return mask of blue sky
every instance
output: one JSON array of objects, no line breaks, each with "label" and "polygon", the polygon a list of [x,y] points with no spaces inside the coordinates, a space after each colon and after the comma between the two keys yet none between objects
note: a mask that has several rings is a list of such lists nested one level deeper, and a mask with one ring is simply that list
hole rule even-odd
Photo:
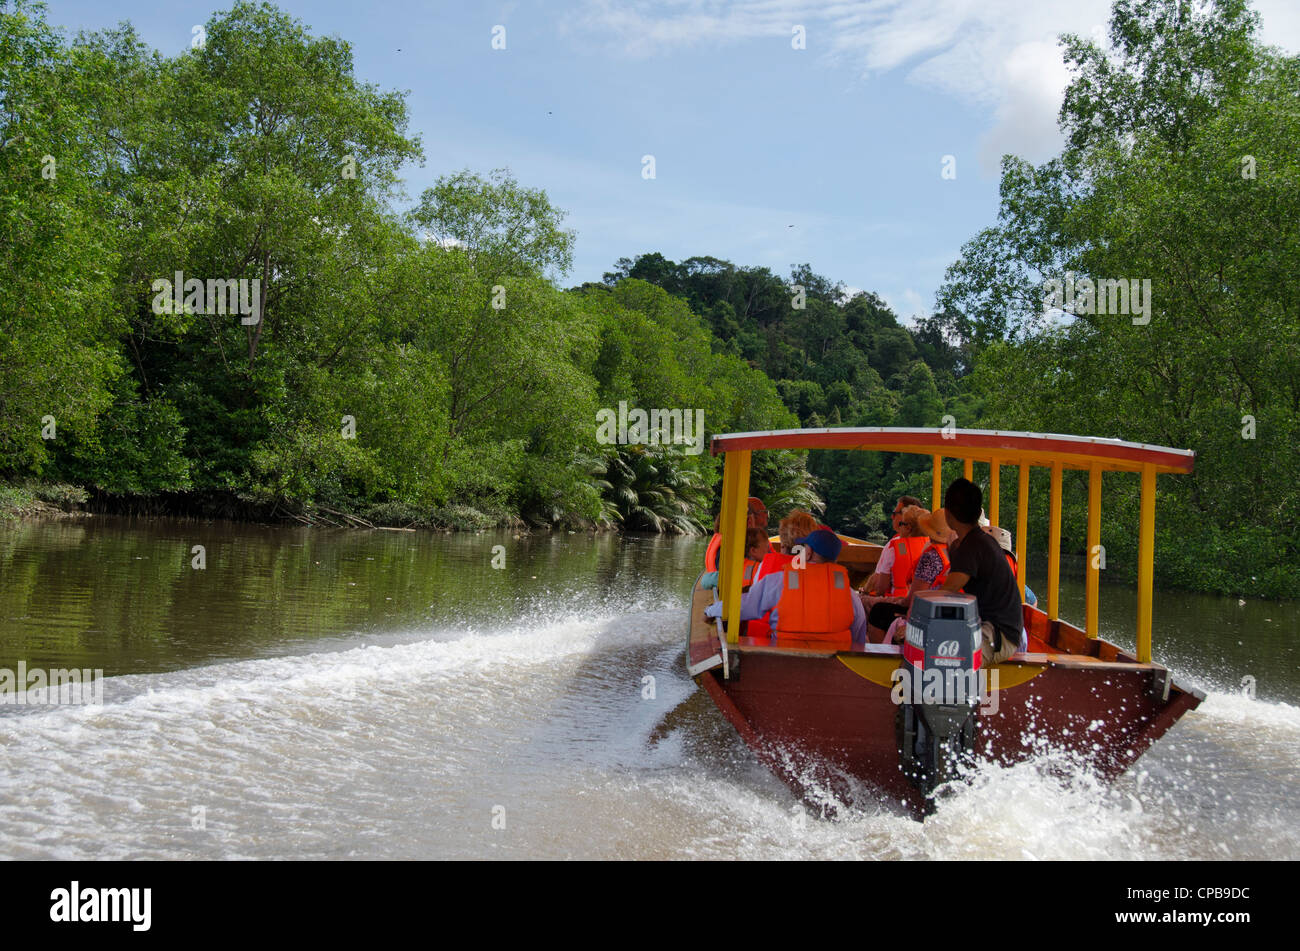
[{"label": "blue sky", "polygon": [[[1058,149],[1055,115],[1067,77],[1054,38],[1063,31],[1098,36],[1109,18],[1107,0],[754,0],[745,3],[714,0],[532,0],[502,3],[418,2],[279,2],[317,35],[338,35],[352,44],[358,79],[409,92],[410,130],[422,138],[427,161],[404,171],[412,200],[439,176],[466,167],[482,173],[505,165],[525,185],[544,188],[577,234],[574,265],[564,284],[596,280],[621,257],[657,250],[673,260],[706,254],[788,275],[791,264],[807,262],[827,278],[881,294],[904,320],[929,311],[944,271],[965,241],[995,220],[998,159],[1006,151],[1040,162]],[[101,29],[129,19],[148,43],[171,55],[189,47],[192,28],[231,4],[178,3],[173,0],[47,0],[49,22],[71,31]],[[1290,0],[1259,0],[1264,40],[1293,52],[1300,44],[1300,5]],[[505,50],[492,49],[493,26],[505,27]],[[654,155],[655,179],[642,178],[644,155]],[[806,49],[793,49],[794,26],[804,27]],[[947,155],[955,158],[956,178],[940,176]]]}]

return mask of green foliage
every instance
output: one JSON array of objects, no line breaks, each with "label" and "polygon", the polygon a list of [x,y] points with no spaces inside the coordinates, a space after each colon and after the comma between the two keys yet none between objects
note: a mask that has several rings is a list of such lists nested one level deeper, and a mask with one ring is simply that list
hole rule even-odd
[{"label": "green foliage", "polygon": [[679,454],[662,447],[627,446],[609,457],[605,478],[609,485],[608,495],[618,520],[625,530],[696,534],[704,531],[708,490],[698,474],[681,464]]},{"label": "green foliage", "polygon": [[434,242],[444,246],[463,246],[477,266],[505,274],[511,265],[543,272],[553,269],[561,277],[571,268],[574,233],[559,227],[565,213],[554,208],[542,190],[521,187],[506,169],[496,169],[486,179],[467,170],[440,178],[435,186],[425,191],[410,217]]},{"label": "green foliage", "polygon": [[[1280,571],[1300,553],[1295,527],[1300,508],[1300,356],[1295,309],[1300,258],[1300,65],[1264,50],[1253,39],[1258,20],[1242,1],[1222,0],[1203,8],[1182,2],[1120,2],[1113,8],[1110,54],[1073,36],[1062,40],[1075,73],[1061,111],[1068,144],[1061,157],[1036,168],[1009,156],[1004,158],[999,223],[970,241],[939,294],[942,327],[972,359],[971,403],[985,427],[1107,436],[1196,450],[1195,473],[1160,480],[1160,517],[1198,527],[1156,557],[1167,582],[1214,590],[1280,591]],[[1081,296],[1063,307],[1044,293],[1048,279],[1087,278],[1150,282],[1149,312],[1115,313],[1123,298],[1112,290],[1101,308]],[[1134,488],[1107,478],[1102,535],[1122,566],[1127,564]],[[1065,545],[1083,550],[1078,500],[1066,511]]]},{"label": "green foliage", "polygon": [[85,116],[64,104],[79,97],[78,79],[73,60],[44,19],[42,7],[24,2],[0,3],[0,473],[42,472],[51,460],[51,448],[60,437],[93,430],[96,418],[112,402],[112,385],[123,369],[111,338],[119,323],[110,303],[111,275],[115,259],[113,227],[98,215],[100,201],[85,170],[91,163],[92,138]]},{"label": "green foliage", "polygon": [[814,513],[822,513],[827,506],[819,493],[819,479],[809,472],[804,454],[786,450],[776,450],[753,454],[752,458],[751,481],[751,493],[764,501],[769,513],[769,525],[773,526],[795,508]]}]

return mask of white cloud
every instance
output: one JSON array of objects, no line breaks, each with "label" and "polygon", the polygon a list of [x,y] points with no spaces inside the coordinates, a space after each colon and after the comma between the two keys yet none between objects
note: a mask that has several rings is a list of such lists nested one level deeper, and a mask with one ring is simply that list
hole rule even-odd
[{"label": "white cloud", "polygon": [[1010,52],[1001,67],[1003,96],[995,111],[995,125],[980,138],[978,158],[981,170],[988,176],[997,176],[1002,155],[1010,152],[1033,162],[1045,161],[1058,151],[1061,139],[1057,124],[1057,115],[1064,91],[1069,81],[1069,73],[1056,46],[1039,41],[1031,41],[1020,45]]},{"label": "white cloud", "polygon": [[430,242],[446,249],[466,246],[464,242],[452,236],[440,237],[429,231],[425,231],[421,234],[426,242]]},{"label": "white cloud", "polygon": [[[622,46],[624,52],[641,56],[703,44],[722,44],[764,37],[788,41],[794,24],[806,26],[808,54],[826,56],[866,76],[911,66],[907,78],[992,110],[992,123],[979,145],[979,164],[984,173],[995,175],[1002,153],[1011,152],[1039,161],[1056,152],[1061,142],[1056,119],[1068,74],[1058,47],[1059,34],[1070,33],[1101,39],[1109,21],[1111,0],[833,0],[827,4],[800,0],[627,0],[588,0],[570,28],[604,34]],[[1289,50],[1300,48],[1300,6],[1293,0],[1255,0],[1262,19],[1262,40]]]},{"label": "white cloud", "polygon": [[1300,48],[1300,7],[1292,0],[1254,0],[1253,6],[1261,17],[1261,38],[1265,43],[1280,47],[1284,50],[1293,53]]}]

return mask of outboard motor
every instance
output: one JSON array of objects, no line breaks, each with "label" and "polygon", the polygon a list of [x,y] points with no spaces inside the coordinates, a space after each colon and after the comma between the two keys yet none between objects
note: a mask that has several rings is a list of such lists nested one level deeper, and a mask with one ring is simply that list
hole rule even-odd
[{"label": "outboard motor", "polygon": [[981,629],[975,596],[938,590],[916,592],[906,623],[902,665],[895,673],[894,700],[900,704],[896,716],[896,732],[901,768],[910,781],[928,799],[938,786],[957,777],[959,765],[973,761],[980,700]]}]

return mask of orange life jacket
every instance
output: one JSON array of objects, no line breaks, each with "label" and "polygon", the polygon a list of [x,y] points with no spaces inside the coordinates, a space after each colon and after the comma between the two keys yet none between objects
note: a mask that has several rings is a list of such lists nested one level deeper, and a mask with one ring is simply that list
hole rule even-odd
[{"label": "orange life jacket", "polygon": [[748,589],[753,583],[755,573],[760,563],[750,559],[745,559],[743,563],[742,584],[742,589]]},{"label": "orange life jacket", "polygon": [[895,597],[904,597],[908,594],[916,563],[930,540],[924,536],[912,536],[905,538],[895,535],[888,544],[894,551],[894,559],[891,569],[891,589],[888,596]]},{"label": "orange life jacket", "polygon": [[[770,574],[778,573],[793,561],[794,556],[774,550],[765,555],[754,576],[755,583]],[[745,636],[760,638],[770,638],[771,633],[770,620],[770,610],[760,618],[749,621]]]},{"label": "orange life jacket", "polygon": [[943,567],[940,573],[935,578],[930,585],[930,589],[936,589],[942,587],[945,582],[950,570],[950,562],[946,543],[938,543],[931,541],[926,550],[934,550],[940,557],[942,561]]},{"label": "orange life jacket", "polygon": [[718,557],[721,544],[721,537],[720,533],[714,533],[707,547],[705,557],[705,572],[713,572],[718,570]]},{"label": "orange life jacket", "polygon": [[795,637],[806,640],[850,644],[854,618],[853,599],[857,596],[851,585],[846,569],[835,563],[821,562],[798,569],[787,567],[783,570],[783,591],[775,610],[777,614],[776,636]]},{"label": "orange life jacket", "polygon": [[1017,585],[1019,577],[1018,568],[1018,563],[1013,553],[1011,552],[1004,551],[1004,555],[1006,558],[1012,573],[1014,579],[1016,579]]},{"label": "orange life jacket", "polygon": [[794,555],[784,554],[777,550],[773,550],[768,552],[760,563],[754,577],[755,582],[763,577],[781,570],[793,560]]}]

